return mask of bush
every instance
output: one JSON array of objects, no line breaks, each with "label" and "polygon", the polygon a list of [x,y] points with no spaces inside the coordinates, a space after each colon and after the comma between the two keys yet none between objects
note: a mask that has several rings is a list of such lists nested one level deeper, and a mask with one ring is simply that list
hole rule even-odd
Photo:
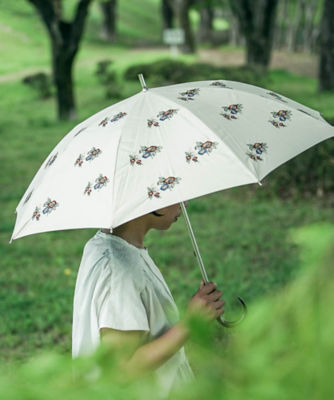
[{"label": "bush", "polygon": [[266,192],[274,195],[278,194],[282,197],[309,196],[323,197],[327,193],[334,193],[334,175],[333,171],[334,163],[334,140],[328,140],[309,149],[300,155],[294,158],[290,161],[280,166],[277,170],[272,172],[262,183],[267,186]]},{"label": "bush", "polygon": [[112,64],[112,60],[103,60],[98,62],[95,74],[98,78],[99,82],[104,86],[105,90],[105,95],[106,99],[115,98],[117,99],[122,97],[122,86],[118,84],[116,75],[115,71],[110,71],[109,68]]},{"label": "bush", "polygon": [[35,74],[26,76],[22,81],[25,84],[31,87],[36,90],[39,96],[39,98],[43,99],[50,98],[52,95],[52,81],[50,75],[49,75],[45,73],[41,72]]},{"label": "bush", "polygon": [[130,67],[124,72],[124,80],[137,80],[140,73],[144,75],[145,79],[149,79],[154,86],[160,86],[185,82],[204,80],[224,79],[256,84],[263,82],[263,74],[257,69],[246,67],[235,68],[217,67],[209,64],[201,63],[197,63],[187,64],[183,62],[169,59],[164,59],[148,64],[137,64]]}]

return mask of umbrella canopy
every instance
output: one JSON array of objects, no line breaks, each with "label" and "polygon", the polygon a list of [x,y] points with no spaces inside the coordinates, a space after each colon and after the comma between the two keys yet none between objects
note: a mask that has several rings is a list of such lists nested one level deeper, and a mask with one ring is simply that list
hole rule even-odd
[{"label": "umbrella canopy", "polygon": [[318,112],[271,91],[243,83],[228,81],[201,81],[143,90],[132,97],[106,108],[79,124],[64,137],[45,160],[25,193],[16,210],[17,219],[11,240],[40,232],[80,228],[114,228],[128,221],[157,209],[217,191],[244,184],[260,182],[263,177],[280,165],[315,144],[333,136],[334,128],[324,120]]}]

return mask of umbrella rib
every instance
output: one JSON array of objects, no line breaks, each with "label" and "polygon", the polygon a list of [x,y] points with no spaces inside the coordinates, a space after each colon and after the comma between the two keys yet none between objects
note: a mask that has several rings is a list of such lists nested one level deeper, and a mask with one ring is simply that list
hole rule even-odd
[{"label": "umbrella rib", "polygon": [[[116,153],[114,167],[114,171],[113,175],[112,180],[114,183],[116,181],[115,177],[116,177],[117,170],[117,166],[119,157],[119,149],[122,139],[122,133],[131,121],[131,116],[129,110],[129,118],[125,120],[123,125],[121,129],[120,130],[119,139],[118,141]],[[141,99],[141,97],[144,93],[142,91],[131,97],[133,98],[138,95],[137,100],[133,103],[131,108],[134,108]],[[111,204],[112,202],[112,207],[114,208],[116,196],[115,193],[115,185],[113,185],[112,195],[112,199]],[[112,232],[113,222],[114,221],[110,221],[109,226],[110,232]],[[110,213],[113,217],[114,213],[114,212]]]}]

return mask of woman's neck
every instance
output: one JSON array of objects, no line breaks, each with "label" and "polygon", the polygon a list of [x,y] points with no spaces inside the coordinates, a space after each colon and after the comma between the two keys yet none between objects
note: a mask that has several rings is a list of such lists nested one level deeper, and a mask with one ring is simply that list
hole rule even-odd
[{"label": "woman's neck", "polygon": [[[144,248],[143,243],[145,235],[149,229],[147,229],[147,226],[141,221],[132,220],[124,224],[117,227],[112,230],[112,234],[120,237],[136,247],[143,249]],[[110,231],[107,229],[101,229],[101,231],[110,235]]]}]

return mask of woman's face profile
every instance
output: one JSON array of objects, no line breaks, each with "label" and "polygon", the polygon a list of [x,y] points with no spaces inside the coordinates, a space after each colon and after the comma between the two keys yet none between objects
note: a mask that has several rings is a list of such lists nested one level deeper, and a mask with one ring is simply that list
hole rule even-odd
[{"label": "woman's face profile", "polygon": [[[157,229],[163,230],[168,229],[171,225],[173,223],[177,221],[181,213],[181,208],[180,203],[177,203],[170,206],[156,210],[156,211],[159,214],[163,216],[159,217],[155,217],[155,226],[153,226]],[[184,201],[185,207],[187,207],[188,203],[188,201]]]}]

